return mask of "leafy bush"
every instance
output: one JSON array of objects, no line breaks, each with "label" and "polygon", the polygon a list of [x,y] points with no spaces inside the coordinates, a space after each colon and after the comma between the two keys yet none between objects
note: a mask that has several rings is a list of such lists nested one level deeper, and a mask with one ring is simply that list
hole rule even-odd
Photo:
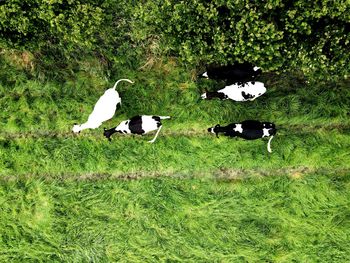
[{"label": "leafy bush", "polygon": [[140,39],[145,39],[151,34],[157,34],[163,36],[168,46],[169,50],[179,55],[184,61],[196,64],[200,62],[226,64],[236,61],[247,61],[254,62],[266,70],[280,71],[294,69],[300,70],[310,77],[319,78],[347,77],[350,69],[350,33],[350,5],[349,1],[332,0],[318,1],[292,1],[272,0],[262,1],[240,0],[221,0],[205,1],[195,0],[189,1],[161,0],[141,2],[138,6],[136,25],[144,29],[141,34],[134,35]]},{"label": "leafy bush", "polygon": [[118,59],[117,54],[126,50],[131,50],[128,44],[130,37],[130,14],[133,4],[127,0],[114,1],[110,0],[79,0],[75,1],[69,0],[27,0],[23,1],[15,0],[0,1],[0,51],[14,53],[19,50],[30,51],[33,55],[33,61],[35,68],[34,76],[46,76],[61,80],[68,75],[70,79],[77,71],[78,64],[85,60],[89,60],[93,57],[98,58],[102,65],[109,66]]},{"label": "leafy bush", "polygon": [[102,21],[102,9],[94,4],[94,1],[51,0],[40,1],[42,0],[21,1],[11,0],[0,5],[0,36],[5,42],[7,46],[24,47],[32,49],[37,48],[45,44],[75,45],[77,44],[81,46],[90,47],[94,41],[94,35],[100,28]]},{"label": "leafy bush", "polygon": [[[333,0],[313,1],[269,0],[263,1],[241,0],[218,0],[208,1],[198,0],[186,1],[164,0],[145,0],[140,2],[124,0],[75,0],[10,0],[0,2],[0,46],[30,50],[46,50],[52,46],[51,54],[58,54],[63,51],[68,54],[75,53],[75,57],[83,57],[81,52],[97,52],[100,57],[111,65],[120,62],[127,63],[130,67],[135,67],[134,59],[154,53],[158,56],[163,52],[180,57],[183,61],[196,66],[201,63],[211,63],[226,64],[237,61],[250,61],[260,66],[266,71],[300,70],[312,79],[330,79],[349,76],[350,62],[350,1]],[[66,58],[66,54],[57,56]]]},{"label": "leafy bush", "polygon": [[129,15],[132,5],[130,1],[124,0],[115,1],[109,0],[29,0],[22,1],[18,0],[10,0],[5,2],[0,1],[0,46],[7,48],[25,49],[33,51],[49,49],[52,46],[55,53],[58,49],[70,52],[93,51],[103,51],[105,53],[112,53],[124,41],[129,38],[130,30]]}]

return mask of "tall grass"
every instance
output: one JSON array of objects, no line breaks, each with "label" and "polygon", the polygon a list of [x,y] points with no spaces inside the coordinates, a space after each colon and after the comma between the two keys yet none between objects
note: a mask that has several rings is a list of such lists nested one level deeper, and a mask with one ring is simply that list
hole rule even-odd
[{"label": "tall grass", "polygon": [[[95,174],[121,175],[126,173],[133,174],[184,174],[188,173],[209,174],[219,170],[265,169],[269,173],[276,169],[303,167],[313,171],[323,169],[349,169],[349,116],[350,94],[348,90],[348,82],[332,83],[328,86],[315,83],[308,84],[299,76],[264,74],[261,79],[267,87],[267,93],[254,102],[239,103],[230,101],[200,101],[200,94],[206,89],[212,90],[219,89],[223,83],[193,79],[196,69],[188,69],[177,66],[176,60],[171,58],[159,60],[148,68],[112,68],[111,77],[107,77],[105,69],[96,59],[90,58],[75,61],[74,73],[62,82],[54,78],[42,81],[35,77],[36,68],[29,68],[18,60],[12,59],[15,55],[4,52],[2,62],[6,69],[0,73],[0,137],[1,149],[0,174],[5,175],[26,174],[51,176]],[[224,138],[217,139],[207,133],[206,129],[218,123],[223,124],[252,119],[275,122],[279,132],[272,143],[273,155],[267,154],[265,140],[252,141]],[[102,135],[102,127],[113,127],[121,121],[139,114],[170,115],[173,119],[164,121],[164,127],[159,138],[153,146],[145,141],[151,137],[125,136],[115,135],[112,143],[108,143]],[[120,78],[128,78],[134,80],[136,84],[119,84],[118,90],[122,98],[122,107],[118,109],[114,118],[106,123],[99,129],[83,131],[80,135],[72,135],[71,128],[75,122],[82,123],[86,121],[97,99]]]},{"label": "tall grass", "polygon": [[350,185],[349,176],[340,176],[310,175],[306,177],[288,177],[284,176],[225,181],[190,179],[184,180],[172,178],[132,180],[64,181],[33,180],[3,181],[0,185],[1,214],[0,227],[1,236],[0,249],[0,261],[23,262],[109,262],[113,261],[130,262],[156,262],[160,261],[195,262],[348,262],[350,258],[349,242],[350,216],[349,211]]},{"label": "tall grass", "polygon": [[146,137],[140,138],[135,136],[115,137],[111,143],[104,138],[96,138],[89,136],[54,137],[43,135],[43,138],[1,138],[0,143],[2,150],[0,154],[1,162],[0,170],[2,176],[31,175],[50,177],[81,177],[87,174],[96,176],[103,175],[124,177],[125,173],[133,176],[181,175],[188,177],[195,175],[202,176],[206,175],[210,176],[216,173],[221,174],[225,171],[257,170],[269,174],[273,174],[284,168],[286,173],[292,173],[295,168],[303,167],[308,171],[350,169],[350,156],[349,151],[350,145],[349,136],[335,132],[317,132],[313,134],[286,134],[277,136],[272,142],[273,153],[269,154],[266,149],[267,140],[247,141],[237,139],[217,138],[209,135],[192,136],[167,134],[165,129],[154,145],[149,144]]},{"label": "tall grass", "polygon": [[208,126],[219,122],[226,123],[248,119],[257,119],[275,122],[279,126],[285,126],[299,124],[305,126],[321,125],[326,127],[331,124],[341,126],[348,125],[350,98],[348,90],[349,82],[337,83],[330,83],[326,86],[314,84],[310,85],[297,78],[288,76],[275,76],[268,73],[260,79],[267,85],[268,92],[254,102],[239,103],[230,101],[200,101],[200,95],[205,89],[214,90],[221,88],[223,84],[210,81],[198,81],[192,80],[191,71],[177,66],[174,60],[166,61],[156,64],[152,69],[142,70],[119,69],[114,75],[107,78],[103,70],[95,60],[88,60],[80,63],[73,79],[68,78],[64,82],[48,81],[41,82],[36,79],[29,79],[24,75],[17,78],[17,71],[10,68],[0,75],[0,103],[2,110],[0,114],[1,122],[1,133],[13,132],[42,131],[69,132],[74,122],[85,122],[98,98],[103,94],[104,90],[111,87],[117,79],[126,77],[135,81],[133,85],[120,83],[118,90],[122,98],[122,108],[116,111],[116,115],[112,121],[108,122],[105,126],[113,126],[123,120],[138,114],[151,114],[170,115],[175,118],[168,124],[172,130],[189,129],[204,130]]},{"label": "tall grass", "polygon": [[[307,84],[300,76],[265,74],[260,79],[267,85],[268,92],[254,102],[240,103],[229,101],[199,101],[201,92],[222,88],[222,83],[196,80],[197,69],[180,67],[173,58],[149,58],[147,63],[136,58],[116,57],[114,66],[92,57],[75,58],[68,63],[58,56],[57,60],[34,61],[37,57],[14,51],[0,50],[0,212],[0,261],[27,262],[153,262],[157,261],[224,262],[349,262],[349,178],[350,163],[349,108],[350,102],[349,81],[325,85],[316,83]],[[102,127],[113,127],[121,121],[139,114],[171,115],[173,119],[163,121],[164,127],[155,144],[146,142],[153,134],[142,137],[114,135],[111,144],[102,135],[102,128],[75,135],[71,133],[72,124],[85,122],[98,98],[121,77],[135,80],[135,85],[120,84],[117,89],[122,98],[122,105],[113,119],[105,123]],[[205,130],[212,125],[241,121],[246,119],[253,119],[275,122],[279,131],[272,143],[273,154],[267,154],[265,140],[247,141],[222,137],[217,139]],[[121,180],[145,177],[140,180]]]}]

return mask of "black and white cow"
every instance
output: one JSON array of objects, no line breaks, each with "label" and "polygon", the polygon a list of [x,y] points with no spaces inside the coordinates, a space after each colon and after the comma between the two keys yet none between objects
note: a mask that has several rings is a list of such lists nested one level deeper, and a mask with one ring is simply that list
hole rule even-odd
[{"label": "black and white cow", "polygon": [[253,80],[263,72],[259,67],[255,66],[250,63],[238,63],[233,65],[219,66],[208,66],[206,71],[198,77],[211,79],[216,80],[222,80],[226,82],[226,85],[228,85],[239,82],[245,82]]},{"label": "black and white cow", "polygon": [[154,138],[150,141],[148,142],[152,143],[155,141],[162,127],[161,119],[170,119],[170,116],[158,116],[142,115],[140,116],[135,116],[128,120],[124,121],[123,121],[116,127],[109,129],[104,129],[104,135],[110,142],[111,140],[111,135],[117,132],[124,134],[137,134],[142,135],[148,133],[152,131],[157,130],[157,132]]},{"label": "black and white cow", "polygon": [[273,137],[276,134],[277,130],[274,123],[268,122],[262,122],[254,120],[247,120],[240,123],[233,123],[222,127],[218,124],[214,127],[208,128],[208,132],[214,133],[218,137],[218,133],[224,133],[225,136],[236,137],[240,137],[247,140],[253,140],[265,137],[270,137],[268,142],[267,149],[271,154],[271,149],[270,144]]},{"label": "black and white cow", "polygon": [[218,98],[222,100],[230,99],[236,101],[252,101],[266,92],[266,89],[263,82],[246,82],[246,83],[240,84],[233,84],[215,92],[207,92],[201,95],[202,100],[203,99],[209,99]]}]

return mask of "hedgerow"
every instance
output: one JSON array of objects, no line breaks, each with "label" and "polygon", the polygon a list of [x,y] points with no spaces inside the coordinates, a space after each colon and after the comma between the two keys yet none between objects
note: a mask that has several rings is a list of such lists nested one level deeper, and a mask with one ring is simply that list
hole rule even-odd
[{"label": "hedgerow", "polygon": [[249,61],[258,64],[266,71],[300,70],[311,78],[322,79],[331,79],[335,77],[348,77],[350,66],[350,11],[350,1],[331,0],[321,1],[294,1],[272,0],[262,1],[240,0],[219,0],[207,1],[195,0],[189,1],[161,0],[140,2],[136,14],[138,27],[143,27],[143,34],[137,34],[138,39],[146,38],[151,34],[158,34],[163,37],[169,50],[179,56],[186,62],[197,64],[202,62],[207,63],[227,64],[238,61]]},{"label": "hedgerow", "polygon": [[24,1],[11,0],[7,1],[0,1],[0,53],[20,54],[18,56],[32,56],[33,66],[30,75],[40,79],[55,79],[61,81],[74,78],[80,66],[94,60],[100,63],[104,70],[104,75],[109,75],[107,69],[116,64],[122,58],[119,54],[130,53],[130,34],[132,2],[125,0],[114,1],[108,0],[75,0],[28,0]]},{"label": "hedgerow", "polygon": [[36,48],[48,43],[53,44],[78,44],[84,46],[91,46],[93,42],[93,34],[100,28],[102,21],[102,8],[93,4],[93,1],[51,0],[41,1],[37,0],[27,1],[18,1],[12,0],[0,5],[0,35],[7,45],[11,45],[17,47]]},{"label": "hedgerow", "polygon": [[119,46],[129,38],[129,14],[132,4],[124,0],[117,1],[103,0],[96,1],[92,0],[29,0],[23,1],[12,0],[4,2],[0,2],[0,47],[7,48],[24,49],[34,52],[47,50],[51,48],[55,52],[64,52],[67,54],[77,52],[83,54],[80,52],[98,51],[102,54],[107,54],[115,52],[115,48]]},{"label": "hedgerow", "polygon": [[[51,53],[64,52],[68,54],[76,52],[82,57],[82,52],[94,52],[108,61],[110,65],[120,60],[122,56],[132,61],[132,57],[143,57],[150,50],[149,46],[156,47],[156,55],[163,54],[173,55],[180,58],[184,63],[195,67],[207,63],[226,64],[236,62],[249,61],[258,65],[265,71],[283,72],[297,70],[302,72],[311,79],[325,79],[348,78],[350,69],[350,2],[343,0],[304,1],[274,0],[261,1],[243,0],[215,0],[211,1],[195,0],[188,1],[162,0],[127,1],[97,0],[47,0],[43,1],[35,0],[25,1],[12,0],[0,2],[0,47],[22,49],[34,51],[55,47]],[[134,62],[126,62],[133,66]]]}]

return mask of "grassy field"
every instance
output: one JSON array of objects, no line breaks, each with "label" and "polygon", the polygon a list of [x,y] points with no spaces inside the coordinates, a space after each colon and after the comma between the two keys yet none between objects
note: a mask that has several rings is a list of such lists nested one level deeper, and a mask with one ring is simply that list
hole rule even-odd
[{"label": "grassy field", "polygon": [[1,235],[0,250],[0,262],[149,262],[328,262],[348,262],[350,258],[349,238],[350,216],[349,210],[350,176],[304,175],[293,177],[282,176],[232,180],[211,180],[166,178],[133,180],[97,180],[65,181],[55,180],[51,181],[33,180],[2,181],[0,188],[1,215],[0,226]]},{"label": "grassy field", "polygon": [[[117,64],[111,69],[96,59],[75,60],[74,67],[54,71],[35,63],[32,56],[1,50],[0,58],[0,172],[0,261],[29,262],[152,262],[161,261],[180,262],[349,262],[350,207],[349,203],[350,169],[350,102],[349,81],[334,83],[307,83],[298,75],[265,73],[261,78],[269,91],[254,102],[238,103],[230,101],[199,101],[200,94],[206,90],[217,90],[223,84],[210,81],[197,81],[195,77],[199,69],[181,67],[171,58],[145,63]],[[99,96],[119,78],[134,79],[135,84],[120,83],[118,90],[122,98],[122,105],[113,119],[102,125],[108,129],[137,114],[171,115],[172,119],[166,120],[157,141],[152,145],[147,142],[153,135],[143,137],[114,135],[110,144],[102,135],[102,129],[88,130],[76,135],[71,132],[72,124],[85,122]],[[212,125],[241,121],[246,119],[253,119],[276,122],[278,132],[272,142],[272,155],[266,151],[267,140],[245,141],[240,139],[216,138],[206,131]]]},{"label": "grassy field", "polygon": [[[129,176],[166,174],[170,175],[199,174],[210,175],[226,171],[257,170],[264,174],[270,174],[277,170],[292,171],[300,167],[309,172],[321,170],[348,170],[350,162],[350,135],[349,107],[350,103],[349,82],[320,84],[307,84],[298,76],[265,74],[261,77],[268,89],[267,93],[254,102],[238,103],[230,101],[199,101],[200,95],[205,89],[214,90],[223,84],[207,81],[197,81],[193,78],[196,74],[195,70],[178,67],[174,59],[159,61],[150,68],[144,69],[120,68],[109,81],[97,60],[80,61],[72,76],[63,81],[52,78],[40,81],[38,76],[31,76],[30,71],[10,56],[3,55],[2,63],[5,70],[0,73],[0,139],[1,151],[0,174],[4,176],[23,175],[32,175],[50,177],[96,175],[100,174],[116,176],[130,174]],[[108,128],[115,126],[121,121],[139,114],[162,115],[171,115],[173,119],[164,121],[164,126],[156,143],[152,145],[146,142],[154,135],[148,135],[143,137],[114,135],[111,144],[102,136],[102,128],[94,130],[87,130],[78,135],[72,134],[71,129],[75,122],[80,123],[85,122],[99,96],[119,78],[128,78],[134,80],[135,84],[121,84],[118,88],[122,98],[122,106],[113,119],[102,125]],[[266,150],[267,140],[246,141],[239,139],[217,138],[207,132],[207,128],[219,123],[224,124],[245,120],[253,119],[275,122],[279,133],[272,142],[273,154],[268,154]]]}]

